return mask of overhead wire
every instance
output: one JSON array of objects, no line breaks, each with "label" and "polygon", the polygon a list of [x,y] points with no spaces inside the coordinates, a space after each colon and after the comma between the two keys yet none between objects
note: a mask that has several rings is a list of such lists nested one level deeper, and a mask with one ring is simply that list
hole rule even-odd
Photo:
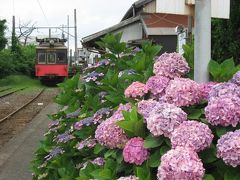
[{"label": "overhead wire", "polygon": [[12,5],[13,11],[13,15],[15,15],[15,0],[13,0]]},{"label": "overhead wire", "polygon": [[49,22],[47,17],[43,9],[39,0],[37,0],[37,2],[41,10],[46,21],[49,27]]}]

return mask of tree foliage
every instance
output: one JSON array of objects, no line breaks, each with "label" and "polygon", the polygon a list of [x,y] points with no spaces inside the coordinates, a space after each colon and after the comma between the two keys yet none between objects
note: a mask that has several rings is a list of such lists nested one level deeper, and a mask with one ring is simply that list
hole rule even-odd
[{"label": "tree foliage", "polygon": [[222,62],[225,59],[231,58],[232,56],[235,61],[235,63],[239,64],[240,62],[240,50],[239,52],[240,44],[240,18],[239,14],[240,10],[240,1],[238,0],[231,0],[231,3],[230,8],[231,6],[230,15],[230,19],[213,19],[212,22],[212,58],[218,61],[218,62]]},{"label": "tree foliage", "polygon": [[0,78],[2,78],[8,75],[12,74],[19,73],[30,76],[34,76],[34,71],[35,53],[35,46],[33,45],[28,45],[26,46],[19,46],[18,48],[20,52],[21,50],[21,54],[17,54],[16,52],[13,52],[9,49],[5,49],[0,52]]},{"label": "tree foliage", "polygon": [[5,24],[6,22],[6,20],[0,20],[0,51],[5,48],[6,44],[7,44],[7,40],[5,36],[5,32],[6,28],[7,28]]}]

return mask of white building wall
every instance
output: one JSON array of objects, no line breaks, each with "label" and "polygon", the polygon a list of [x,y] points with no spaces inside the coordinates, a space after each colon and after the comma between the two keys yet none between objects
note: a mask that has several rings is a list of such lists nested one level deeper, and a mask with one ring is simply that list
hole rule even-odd
[{"label": "white building wall", "polygon": [[[186,0],[156,0],[156,12],[159,13],[179,14],[186,15],[194,15],[194,9],[192,6],[186,5]],[[224,18],[228,19],[230,14],[230,0],[211,0],[211,13],[212,17],[219,18]],[[191,5],[193,3],[194,5],[195,1],[191,1]],[[190,4],[190,0],[188,1]]]},{"label": "white building wall", "polygon": [[133,40],[142,39],[143,35],[142,24],[139,22],[136,23],[131,25],[129,25],[114,32],[114,33],[118,33],[123,32],[121,40],[121,42],[127,42],[131,40]]}]

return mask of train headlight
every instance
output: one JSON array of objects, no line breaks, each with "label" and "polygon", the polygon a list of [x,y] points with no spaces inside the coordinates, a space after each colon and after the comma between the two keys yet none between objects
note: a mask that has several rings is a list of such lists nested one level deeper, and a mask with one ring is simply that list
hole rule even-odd
[{"label": "train headlight", "polygon": [[50,40],[49,42],[51,46],[52,45],[53,47],[54,43],[54,40]]}]

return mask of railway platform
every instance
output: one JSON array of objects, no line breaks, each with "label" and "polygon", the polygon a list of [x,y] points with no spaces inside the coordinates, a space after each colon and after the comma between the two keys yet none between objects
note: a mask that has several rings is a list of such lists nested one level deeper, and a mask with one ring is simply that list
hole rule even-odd
[{"label": "railway platform", "polygon": [[25,128],[18,135],[14,137],[7,143],[2,147],[0,147],[0,180],[28,180],[32,179],[30,168],[30,163],[33,157],[34,153],[37,148],[39,142],[43,137],[43,135],[47,127],[50,120],[48,119],[47,114],[52,114],[57,112],[57,104],[49,103],[43,110],[39,112],[29,124],[27,124]]}]

